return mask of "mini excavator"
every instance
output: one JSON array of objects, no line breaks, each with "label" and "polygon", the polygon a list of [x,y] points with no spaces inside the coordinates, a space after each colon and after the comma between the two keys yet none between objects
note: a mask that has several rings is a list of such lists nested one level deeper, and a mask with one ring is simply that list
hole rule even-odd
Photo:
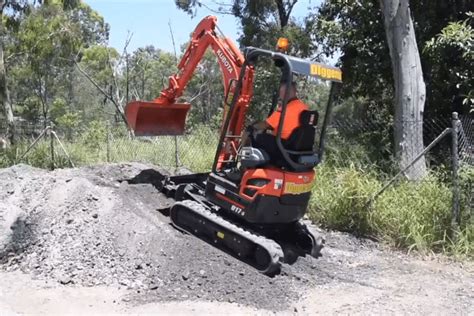
[{"label": "mini excavator", "polygon": [[[169,210],[170,218],[174,226],[211,244],[266,274],[271,275],[278,273],[282,263],[294,263],[298,257],[308,255],[319,258],[324,240],[311,231],[302,221],[306,211],[315,174],[314,168],[322,159],[325,135],[336,87],[342,80],[341,69],[290,56],[282,52],[248,47],[242,53],[232,41],[224,36],[217,26],[217,17],[209,16],[201,21],[193,32],[190,42],[178,66],[178,72],[169,78],[169,86],[162,91],[159,97],[150,102],[134,101],[126,105],[125,112],[129,124],[137,136],[179,135],[184,133],[185,121],[191,104],[177,102],[209,46],[215,54],[223,75],[224,87],[224,105],[223,120],[214,161],[210,172],[177,176],[165,176],[155,171],[152,182],[161,192],[174,201]],[[281,69],[281,82],[293,82],[294,76],[303,76],[325,80],[331,83],[330,93],[320,133],[319,145],[315,147],[316,129],[319,114],[315,111],[304,111],[300,117],[300,127],[296,128],[288,140],[282,141],[281,134],[289,97],[289,84],[280,105],[280,125],[275,137],[282,159],[277,163],[272,163],[265,151],[242,143],[245,120],[253,95],[254,73],[259,70],[256,62],[265,58]],[[238,166],[244,170],[238,179],[229,176],[229,170],[234,170]],[[282,51],[288,43],[283,38],[276,47]]]}]

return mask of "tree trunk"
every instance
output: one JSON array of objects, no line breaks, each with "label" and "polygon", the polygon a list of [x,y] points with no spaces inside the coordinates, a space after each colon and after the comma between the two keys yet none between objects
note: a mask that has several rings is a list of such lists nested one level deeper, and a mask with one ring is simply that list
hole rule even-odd
[{"label": "tree trunk", "polygon": [[[409,0],[380,0],[384,18],[385,29],[391,58],[395,88],[395,134],[395,150],[401,169],[407,166],[423,149],[423,114],[426,92],[418,49],[409,6]],[[426,176],[426,167],[425,158],[423,157],[405,172],[409,180],[418,180]]]},{"label": "tree trunk", "polygon": [[11,101],[9,92],[7,84],[7,77],[6,70],[4,62],[4,42],[5,30],[3,24],[3,10],[5,5],[5,1],[0,1],[0,106],[3,110],[6,118],[7,124],[7,137],[10,141],[11,144],[14,144],[16,139],[16,135],[14,119]]}]

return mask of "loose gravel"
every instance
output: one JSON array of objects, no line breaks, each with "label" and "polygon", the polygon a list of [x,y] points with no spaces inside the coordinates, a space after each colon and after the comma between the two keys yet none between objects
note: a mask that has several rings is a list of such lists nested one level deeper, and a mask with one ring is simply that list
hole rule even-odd
[{"label": "loose gravel", "polygon": [[[132,178],[143,170],[153,168],[164,174],[171,174],[168,170],[145,164],[113,164],[82,168],[47,171],[20,164],[0,171],[0,269],[6,271],[20,270],[34,275],[40,279],[54,280],[60,286],[91,286],[104,285],[131,290],[130,300],[141,303],[163,301],[200,300],[236,303],[276,311],[285,309],[293,302],[298,301],[308,290],[334,284],[352,283],[377,288],[373,280],[380,276],[412,273],[419,268],[406,255],[385,250],[377,243],[340,233],[319,231],[326,234],[327,244],[322,258],[300,258],[293,266],[284,265],[281,274],[271,278],[263,275],[248,266],[193,237],[178,231],[171,226],[169,218],[157,211],[169,205],[171,201],[158,192],[151,184],[130,184],[123,180]],[[472,280],[459,273],[451,276],[462,288]],[[454,296],[460,306],[470,306],[470,296]],[[433,272],[433,283],[437,282]]]}]

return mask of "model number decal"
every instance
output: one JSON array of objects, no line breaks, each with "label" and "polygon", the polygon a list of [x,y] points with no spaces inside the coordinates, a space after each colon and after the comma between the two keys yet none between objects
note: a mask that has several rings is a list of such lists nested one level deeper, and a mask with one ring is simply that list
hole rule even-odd
[{"label": "model number decal", "polygon": [[238,214],[239,215],[244,215],[244,213],[242,209],[234,205],[231,205],[231,211],[232,211]]},{"label": "model number decal", "polygon": [[290,182],[286,182],[285,185],[284,193],[293,194],[298,194],[305,193],[311,191],[312,187],[312,183],[299,184]]}]

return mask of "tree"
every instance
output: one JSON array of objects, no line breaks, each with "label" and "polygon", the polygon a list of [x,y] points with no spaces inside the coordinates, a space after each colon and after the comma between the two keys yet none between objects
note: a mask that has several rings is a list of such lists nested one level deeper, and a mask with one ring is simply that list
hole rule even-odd
[{"label": "tree", "polygon": [[204,1],[190,0],[175,0],[176,6],[189,14],[193,15],[197,8],[204,7],[220,15],[225,14],[229,14],[234,16],[239,19],[242,31],[242,35],[238,40],[242,46],[252,46],[272,50],[274,50],[278,37],[287,37],[290,41],[291,45],[289,54],[302,57],[315,57],[315,52],[317,52],[318,45],[313,45],[310,34],[307,27],[311,25],[294,20],[292,17],[294,7],[298,2],[298,0],[231,0],[221,1],[217,3],[218,7],[214,8],[208,5]]},{"label": "tree", "polygon": [[[339,62],[344,74],[344,81],[342,96],[346,99],[352,97],[365,99],[365,109],[363,113],[371,119],[381,119],[382,124],[390,121],[393,114],[393,109],[390,102],[393,98],[393,83],[392,68],[385,31],[383,16],[379,1],[370,0],[350,1],[332,1],[326,0],[320,6],[315,8],[314,13],[306,22],[313,26],[309,29],[314,36],[315,41],[322,43],[321,48],[327,56],[340,56]],[[452,111],[463,112],[462,99],[455,80],[445,81],[452,69],[465,64],[462,54],[457,54],[446,56],[441,60],[430,56],[430,51],[423,48],[439,34],[449,23],[465,20],[467,12],[474,11],[474,2],[463,0],[429,1],[424,0],[410,2],[410,10],[414,20],[414,30],[416,35],[417,45],[421,50],[421,61],[427,90],[426,95],[427,99],[425,112],[425,116],[430,118],[449,117]]]},{"label": "tree", "polygon": [[[393,135],[382,144],[379,137],[377,142],[370,143],[368,138],[364,138],[368,149],[388,148],[395,152],[395,136],[390,127],[394,125],[395,108],[392,103],[395,98],[395,86],[389,47],[385,30],[384,17],[380,1],[369,0],[351,1],[331,1],[327,0],[315,9],[315,14],[306,21],[312,25],[312,32],[317,42],[321,43],[321,48],[326,56],[339,57],[339,66],[343,69],[344,81],[342,88],[342,96],[349,111],[341,111],[349,116],[369,122],[384,132],[379,135]],[[413,17],[413,28],[416,35],[416,44],[421,50],[421,64],[426,85],[426,104],[422,117],[430,119],[450,118],[452,110],[467,114],[466,108],[461,105],[467,89],[457,89],[456,85],[461,82],[455,73],[464,74],[470,67],[469,59],[464,57],[459,46],[445,46],[435,45],[436,49],[427,49],[426,45],[432,42],[448,24],[466,19],[466,12],[471,11],[474,6],[473,1],[457,0],[435,1],[418,0],[410,2],[410,10]],[[468,82],[464,80],[462,86],[469,86]],[[387,154],[385,160],[391,157],[391,151]],[[469,43],[468,37],[461,43]],[[357,103],[357,108],[351,105]]]},{"label": "tree", "polygon": [[133,98],[138,99],[150,100],[158,97],[163,88],[167,87],[169,76],[176,72],[178,62],[172,54],[163,51],[153,46],[147,46],[142,48],[139,48],[132,53],[128,60],[129,66],[129,77],[131,94]]},{"label": "tree", "polygon": [[[5,65],[5,59],[4,52],[5,48],[6,28],[4,24],[4,14],[5,10],[9,10],[15,13],[24,11],[28,4],[26,1],[18,1],[0,0],[0,106],[3,110],[7,123],[7,136],[13,145],[15,142],[15,127],[13,111],[7,79],[7,71]],[[13,19],[7,19],[10,24]]]},{"label": "tree", "polygon": [[[124,109],[127,102],[126,97],[123,92],[120,75],[122,71],[124,62],[127,56],[126,47],[128,46],[129,40],[127,40],[122,56],[113,48],[101,45],[89,48],[85,53],[85,57],[82,63],[75,61],[78,71],[89,80],[92,84],[104,98],[104,105],[108,100],[113,104],[116,113],[128,128],[127,120],[125,116]],[[89,68],[83,69],[89,65]],[[127,81],[124,85],[128,85]]]},{"label": "tree", "polygon": [[0,3],[0,105],[4,112],[7,123],[7,136],[12,144],[15,142],[15,127],[12,107],[10,98],[10,94],[7,83],[7,76],[4,61],[4,41],[5,31],[3,23],[3,12],[7,5],[6,1],[2,0]]},{"label": "tree", "polygon": [[[418,49],[408,0],[381,0],[381,5],[384,16],[386,34],[391,58],[395,89],[395,148],[401,169],[406,168],[423,149],[423,114],[426,92]],[[415,180],[423,178],[426,174],[426,164],[423,156],[406,173],[407,178]]]},{"label": "tree", "polygon": [[84,48],[107,40],[108,34],[108,25],[104,22],[102,17],[85,4],[79,2],[75,8],[72,1],[49,1],[40,6],[32,7],[30,11],[21,18],[18,26],[10,35],[8,65],[12,76],[11,81],[15,91],[12,95],[18,106],[18,111],[31,119],[38,120],[40,114],[42,123],[45,127],[51,119],[56,120],[48,115],[52,103],[65,101],[67,113],[73,113],[75,97],[74,80],[76,75],[74,65],[75,58],[80,58],[80,51]]}]

